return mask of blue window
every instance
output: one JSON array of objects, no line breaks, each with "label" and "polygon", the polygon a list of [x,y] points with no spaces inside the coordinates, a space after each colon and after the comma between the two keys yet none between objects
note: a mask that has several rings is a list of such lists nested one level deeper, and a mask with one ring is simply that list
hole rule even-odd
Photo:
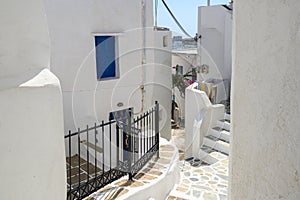
[{"label": "blue window", "polygon": [[116,58],[116,38],[113,36],[95,36],[96,57],[97,75],[97,80],[104,79],[118,78],[118,68]]}]

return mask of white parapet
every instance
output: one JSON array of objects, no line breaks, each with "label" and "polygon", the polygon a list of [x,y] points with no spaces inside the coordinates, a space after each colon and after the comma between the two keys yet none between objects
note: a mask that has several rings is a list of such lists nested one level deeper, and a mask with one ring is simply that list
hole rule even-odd
[{"label": "white parapet", "polygon": [[36,200],[41,199],[65,199],[66,189],[65,155],[64,149],[62,96],[58,79],[47,69],[45,69],[32,79],[18,87],[11,88],[0,91],[0,133],[1,137],[0,144],[0,156],[2,161],[0,167],[1,186],[0,199],[32,199]]},{"label": "white parapet", "polygon": [[195,83],[186,88],[185,110],[185,158],[196,156],[199,152],[200,147],[203,142],[203,137],[208,134],[208,131],[212,128],[217,125],[217,121],[224,118],[224,105],[219,104],[213,105],[209,100],[205,92],[201,91],[197,89],[199,83]]}]

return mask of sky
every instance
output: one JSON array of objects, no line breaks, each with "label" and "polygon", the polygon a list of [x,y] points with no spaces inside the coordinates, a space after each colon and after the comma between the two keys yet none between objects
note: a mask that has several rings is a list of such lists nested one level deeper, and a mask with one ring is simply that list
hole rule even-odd
[{"label": "sky", "polygon": [[[191,36],[195,36],[195,35],[197,31],[198,7],[201,6],[206,6],[207,4],[207,0],[165,0],[166,3],[177,19],[183,27]],[[158,13],[157,22],[158,26],[160,26],[170,28],[171,31],[179,33],[182,33],[163,4],[161,0],[158,0]],[[229,0],[210,0],[210,4],[212,5],[223,4],[228,4]]]}]

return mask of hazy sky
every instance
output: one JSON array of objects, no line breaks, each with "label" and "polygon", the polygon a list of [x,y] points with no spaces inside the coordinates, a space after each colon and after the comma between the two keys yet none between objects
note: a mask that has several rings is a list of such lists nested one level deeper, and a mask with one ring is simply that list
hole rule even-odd
[{"label": "hazy sky", "polygon": [[[197,17],[198,15],[197,10],[198,6],[202,6],[207,5],[207,1],[205,0],[165,0],[165,1],[177,19],[180,23],[190,35],[194,36],[197,31]],[[161,0],[158,0],[158,26],[162,26],[165,27],[170,28],[171,31],[173,31],[181,33],[180,29],[178,27],[164,6]],[[211,0],[211,5],[222,4],[228,4],[229,0]]]}]

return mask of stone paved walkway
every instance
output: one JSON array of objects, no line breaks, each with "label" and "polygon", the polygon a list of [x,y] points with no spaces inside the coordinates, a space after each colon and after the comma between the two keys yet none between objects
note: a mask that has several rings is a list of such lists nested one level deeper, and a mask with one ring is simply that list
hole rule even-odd
[{"label": "stone paved walkway", "polygon": [[223,200],[227,199],[228,179],[228,162],[229,158],[225,155],[216,154],[219,161],[214,164],[196,167],[191,166],[189,162],[184,161],[184,144],[184,130],[174,129],[172,132],[172,140],[176,145],[179,150],[180,155],[180,159],[181,175],[180,181],[174,188],[166,199],[169,200],[190,200],[194,199],[215,200]]},{"label": "stone paved walkway", "polygon": [[104,200],[121,199],[125,199],[130,196],[136,192],[141,191],[145,189],[159,180],[163,178],[168,171],[170,166],[173,162],[177,162],[176,158],[177,150],[175,146],[171,144],[161,144],[160,147],[160,157],[161,158],[157,159],[155,154],[153,157],[146,165],[138,174],[134,176],[133,181],[128,181],[128,175],[108,185],[89,196],[84,200]]}]

